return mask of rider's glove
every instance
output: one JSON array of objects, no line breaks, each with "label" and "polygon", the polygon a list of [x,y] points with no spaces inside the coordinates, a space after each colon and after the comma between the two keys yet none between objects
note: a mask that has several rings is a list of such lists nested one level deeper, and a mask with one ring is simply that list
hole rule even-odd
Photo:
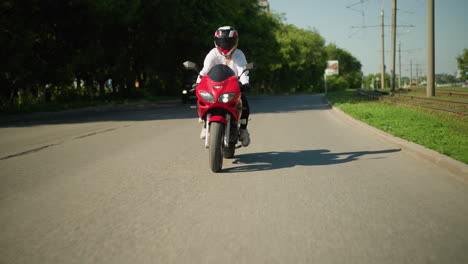
[{"label": "rider's glove", "polygon": [[250,91],[251,87],[249,83],[245,83],[247,84],[242,84],[241,87],[241,92],[246,92]]}]

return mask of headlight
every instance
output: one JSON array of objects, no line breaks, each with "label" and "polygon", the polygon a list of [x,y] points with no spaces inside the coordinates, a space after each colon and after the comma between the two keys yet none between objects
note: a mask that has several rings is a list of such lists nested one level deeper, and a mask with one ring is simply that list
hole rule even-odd
[{"label": "headlight", "polygon": [[183,94],[187,94],[187,90],[183,90],[182,93]]},{"label": "headlight", "polygon": [[204,100],[208,102],[214,102],[214,96],[210,93],[202,91],[201,90],[200,95],[202,98]]},{"label": "headlight", "polygon": [[224,93],[219,96],[218,102],[223,103],[227,103],[233,99],[235,95],[235,93]]}]

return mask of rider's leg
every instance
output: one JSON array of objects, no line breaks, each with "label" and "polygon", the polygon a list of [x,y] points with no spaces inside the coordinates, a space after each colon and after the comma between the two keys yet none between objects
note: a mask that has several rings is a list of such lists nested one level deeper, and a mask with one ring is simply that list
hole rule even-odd
[{"label": "rider's leg", "polygon": [[205,121],[199,118],[199,123],[203,124],[202,125],[202,127],[200,135],[200,139],[202,139],[202,140],[206,138],[206,126]]},{"label": "rider's leg", "polygon": [[240,138],[241,142],[244,147],[248,146],[250,143],[250,137],[247,128],[248,121],[250,113],[249,103],[248,102],[247,97],[243,94],[241,95],[242,105],[242,113],[240,118],[241,120],[245,120],[245,123],[241,124],[240,127]]}]

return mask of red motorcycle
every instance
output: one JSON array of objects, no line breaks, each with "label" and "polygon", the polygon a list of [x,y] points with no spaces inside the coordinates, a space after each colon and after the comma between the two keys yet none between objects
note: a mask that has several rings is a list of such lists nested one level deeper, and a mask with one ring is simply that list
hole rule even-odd
[{"label": "red motorcycle", "polygon": [[[206,127],[205,147],[209,149],[209,159],[210,167],[213,172],[219,172],[222,168],[223,158],[233,158],[235,153],[236,145],[239,140],[239,125],[246,122],[246,120],[239,120],[242,112],[241,92],[239,82],[240,76],[249,70],[254,70],[256,67],[255,63],[248,63],[239,77],[235,73],[229,66],[222,64],[215,65],[206,76],[202,76],[201,80],[196,89],[198,114],[201,119],[205,121],[204,123]],[[185,68],[199,72],[196,64],[192,62],[188,61],[183,64]]]}]

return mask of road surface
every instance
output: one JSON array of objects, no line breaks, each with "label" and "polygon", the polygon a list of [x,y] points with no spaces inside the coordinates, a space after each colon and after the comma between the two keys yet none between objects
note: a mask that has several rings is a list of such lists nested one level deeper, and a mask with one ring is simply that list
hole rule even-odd
[{"label": "road surface", "polygon": [[468,186],[428,162],[415,158],[394,145],[339,118],[325,106],[321,95],[264,96],[251,98],[251,146],[239,149],[234,159],[224,161],[223,172],[216,174],[211,172],[208,165],[208,152],[198,138],[200,130],[195,111],[179,104],[163,105],[146,109],[126,110],[42,121],[20,122],[0,127],[0,263],[282,263],[468,263]]}]

